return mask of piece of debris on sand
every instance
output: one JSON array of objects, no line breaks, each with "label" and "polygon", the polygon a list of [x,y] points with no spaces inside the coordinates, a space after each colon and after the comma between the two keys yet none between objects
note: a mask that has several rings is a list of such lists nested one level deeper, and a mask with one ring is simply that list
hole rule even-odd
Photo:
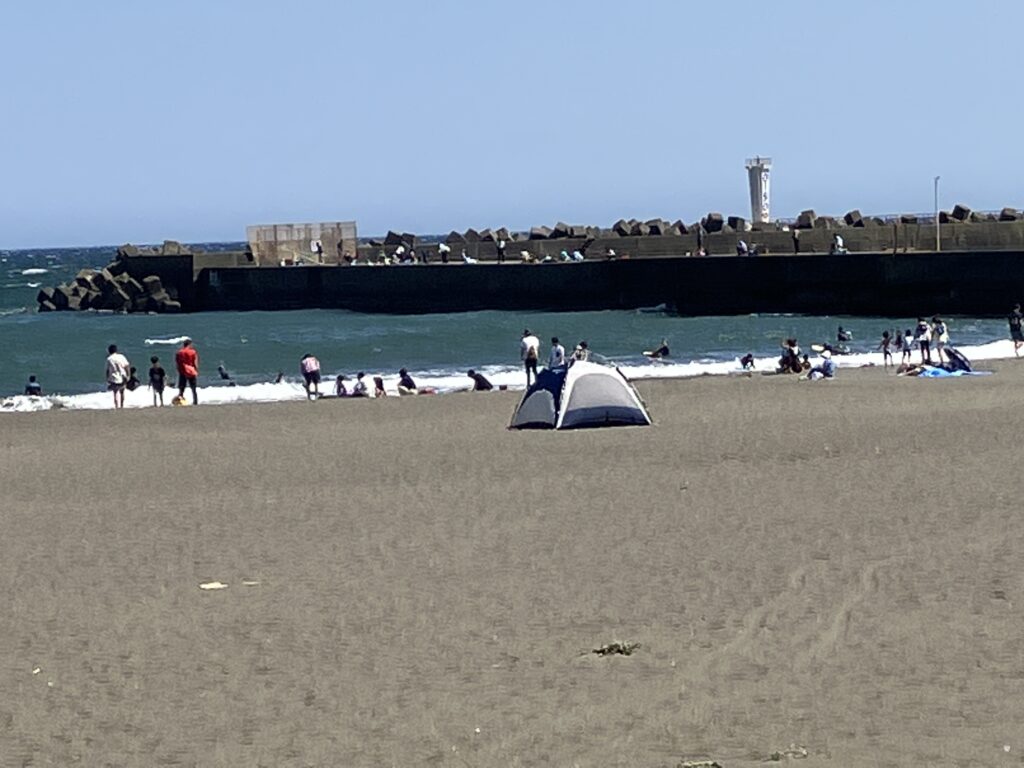
[{"label": "piece of debris on sand", "polygon": [[639,643],[626,643],[614,642],[591,650],[593,654],[601,656],[619,655],[630,656],[642,645]]},{"label": "piece of debris on sand", "polygon": [[809,753],[806,747],[795,744],[791,744],[787,749],[773,752],[766,758],[767,761],[774,762],[780,761],[784,759],[803,759],[808,757]]},{"label": "piece of debris on sand", "polygon": [[676,768],[723,768],[718,762],[711,760],[694,760],[692,761],[683,761],[678,764]]}]

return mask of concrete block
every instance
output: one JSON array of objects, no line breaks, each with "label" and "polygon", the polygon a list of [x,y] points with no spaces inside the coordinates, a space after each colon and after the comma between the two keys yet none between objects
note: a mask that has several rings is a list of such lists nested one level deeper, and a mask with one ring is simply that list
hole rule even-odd
[{"label": "concrete block", "polygon": [[65,284],[61,284],[55,288],[51,301],[58,310],[66,310],[68,306],[68,302],[72,295],[71,291],[71,287]]},{"label": "concrete block", "polygon": [[81,297],[80,308],[83,310],[92,308],[97,309],[101,308],[102,300],[102,293],[98,291],[92,291]]},{"label": "concrete block", "polygon": [[971,212],[970,208],[961,204],[956,204],[951,214],[952,218],[958,221],[962,222],[967,220]]},{"label": "concrete block", "polygon": [[102,269],[94,274],[92,280],[92,284],[94,288],[99,289],[105,284],[114,280],[114,276],[107,267]]},{"label": "concrete block", "polygon": [[672,224],[678,234],[683,235],[687,235],[691,229],[680,219],[678,219]]},{"label": "concrete block", "polygon": [[166,300],[158,302],[156,311],[160,313],[181,313],[181,306],[180,302],[168,298]]},{"label": "concrete block", "polygon": [[139,255],[139,248],[134,245],[125,243],[124,245],[118,247],[116,252],[118,257],[131,257]]},{"label": "concrete block", "polygon": [[813,209],[808,209],[800,213],[794,226],[798,229],[811,229],[814,227],[817,216]]},{"label": "concrete block", "polygon": [[642,222],[633,222],[629,235],[642,237],[650,235],[650,228],[646,223]]},{"label": "concrete block", "polygon": [[611,227],[615,234],[621,237],[625,237],[630,236],[631,228],[631,224],[624,219],[620,219]]},{"label": "concrete block", "polygon": [[88,268],[84,268],[78,272],[74,280],[76,284],[87,289],[91,289],[93,286],[92,280],[94,275],[96,274],[94,270]]},{"label": "concrete block", "polygon": [[820,216],[815,218],[813,225],[813,229],[828,230],[835,228],[835,218],[828,216]]},{"label": "concrete block", "polygon": [[1020,220],[1020,212],[1013,208],[1009,207],[1004,207],[998,215],[998,221],[1010,222]]},{"label": "concrete block", "polygon": [[38,308],[40,312],[50,312],[57,311],[57,307],[53,303],[49,301],[40,302],[40,304]]},{"label": "concrete block", "polygon": [[708,234],[712,233],[721,232],[726,223],[721,213],[715,212],[709,212],[702,221],[703,228]]},{"label": "concrete block", "polygon": [[509,230],[504,227],[500,227],[494,232],[496,240],[504,240],[509,241],[514,239],[510,234]]},{"label": "concrete block", "polygon": [[748,230],[748,225],[746,221],[743,217],[735,216],[729,216],[727,219],[728,226],[737,232],[743,232]]},{"label": "concrete block", "polygon": [[570,225],[560,221],[553,227],[550,237],[552,239],[559,239],[568,238],[570,235]]},{"label": "concrete block", "polygon": [[51,287],[46,287],[39,290],[36,298],[37,302],[41,304],[45,302],[52,303],[53,299],[54,289]]},{"label": "concrete block", "polygon": [[847,226],[863,226],[863,218],[861,213],[858,209],[854,209],[844,214],[843,220]]},{"label": "concrete block", "polygon": [[949,212],[943,211],[939,211],[939,220],[940,224],[947,224],[954,223],[954,220]]},{"label": "concrete block", "polygon": [[79,311],[81,307],[82,298],[78,295],[69,297],[67,309],[71,311]]},{"label": "concrete block", "polygon": [[552,234],[552,230],[545,226],[538,226],[530,228],[528,240],[535,240],[550,239]]},{"label": "concrete block", "polygon": [[465,237],[460,233],[455,231],[451,231],[444,241],[449,245],[454,244],[464,244],[466,241]]},{"label": "concrete block", "polygon": [[160,292],[163,290],[162,282],[160,277],[155,275],[146,276],[142,281],[142,285],[143,293],[152,294]]},{"label": "concrete block", "polygon": [[407,250],[416,247],[418,244],[418,240],[417,236],[413,233],[404,232],[406,233],[402,233],[402,243],[406,246]]},{"label": "concrete block", "polygon": [[171,240],[165,240],[162,245],[160,251],[162,255],[181,255],[189,253],[188,249],[183,246],[180,242]]},{"label": "concrete block", "polygon": [[402,235],[392,230],[389,230],[386,235],[384,241],[385,246],[397,247],[403,243]]},{"label": "concrete block", "polygon": [[465,242],[468,243],[478,243],[480,240],[480,235],[474,228],[468,228],[464,234]]},{"label": "concrete block", "polygon": [[494,234],[490,228],[485,228],[479,232],[481,242],[494,242],[495,238]]},{"label": "concrete block", "polygon": [[918,216],[911,214],[904,214],[900,216],[899,220],[901,224],[918,224]]}]

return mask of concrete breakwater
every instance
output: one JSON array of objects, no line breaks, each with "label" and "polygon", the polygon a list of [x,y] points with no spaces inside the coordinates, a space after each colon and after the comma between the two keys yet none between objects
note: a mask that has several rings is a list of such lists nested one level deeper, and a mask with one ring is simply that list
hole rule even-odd
[{"label": "concrete breakwater", "polygon": [[[840,220],[805,212],[792,224],[751,226],[741,219],[710,214],[693,226],[657,221],[620,220],[610,230],[561,224],[517,234],[505,230],[453,232],[445,239],[446,249],[410,234],[393,233],[343,250],[339,240],[333,264],[267,262],[255,249],[209,253],[168,241],[155,248],[121,247],[116,260],[100,272],[83,271],[71,283],[39,291],[40,310],[80,309],[151,312],[315,308],[394,313],[454,312],[486,309],[545,310],[630,309],[666,305],[685,315],[761,312],[880,314],[998,314],[1023,297],[1024,220],[1013,210],[981,215],[959,206],[938,221],[942,252],[934,252],[936,225],[907,216],[888,221],[865,218],[853,210]],[[758,250],[758,256],[736,256],[736,245],[741,239]],[[828,254],[836,233],[841,234],[847,253]],[[581,262],[562,263],[561,252],[583,251]],[[505,240],[505,263],[497,263],[500,241]]]}]

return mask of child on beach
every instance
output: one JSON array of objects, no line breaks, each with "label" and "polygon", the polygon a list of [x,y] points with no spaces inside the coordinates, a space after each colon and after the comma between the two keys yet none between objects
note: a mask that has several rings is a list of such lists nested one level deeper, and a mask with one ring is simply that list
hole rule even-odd
[{"label": "child on beach", "polygon": [[137,368],[133,366],[130,366],[129,373],[129,377],[125,385],[126,389],[130,391],[133,391],[138,388],[141,382],[137,374]]},{"label": "child on beach", "polygon": [[944,350],[949,340],[948,327],[944,321],[936,315],[932,320],[932,335],[938,359],[938,363],[941,367],[944,361]]},{"label": "child on beach", "polygon": [[166,372],[159,363],[159,357],[151,356],[151,367],[148,372],[149,386],[153,393],[153,401],[154,407],[163,407],[163,393],[165,388]]},{"label": "child on beach", "polygon": [[887,371],[890,365],[893,364],[893,358],[890,346],[892,342],[889,331],[883,331],[882,338],[878,347],[883,353],[883,359],[884,369]]},{"label": "child on beach", "polygon": [[913,334],[910,328],[905,330],[903,337],[903,352],[901,360],[901,364],[910,364],[911,360],[913,345]]}]

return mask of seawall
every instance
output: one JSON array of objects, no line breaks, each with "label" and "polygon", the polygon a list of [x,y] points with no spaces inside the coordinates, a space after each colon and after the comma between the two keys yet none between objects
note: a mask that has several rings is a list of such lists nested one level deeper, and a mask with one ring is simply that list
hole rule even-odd
[{"label": "seawall", "polygon": [[685,315],[781,313],[913,316],[936,313],[984,316],[1003,315],[1014,302],[1024,300],[1024,250],[894,253],[890,252],[799,255],[660,257],[542,264],[504,263],[438,263],[385,266],[222,268],[214,267],[197,270],[193,299],[185,308],[194,311],[324,308],[387,313],[418,313],[487,310],[533,310],[572,311],[639,308],[666,305]]}]

